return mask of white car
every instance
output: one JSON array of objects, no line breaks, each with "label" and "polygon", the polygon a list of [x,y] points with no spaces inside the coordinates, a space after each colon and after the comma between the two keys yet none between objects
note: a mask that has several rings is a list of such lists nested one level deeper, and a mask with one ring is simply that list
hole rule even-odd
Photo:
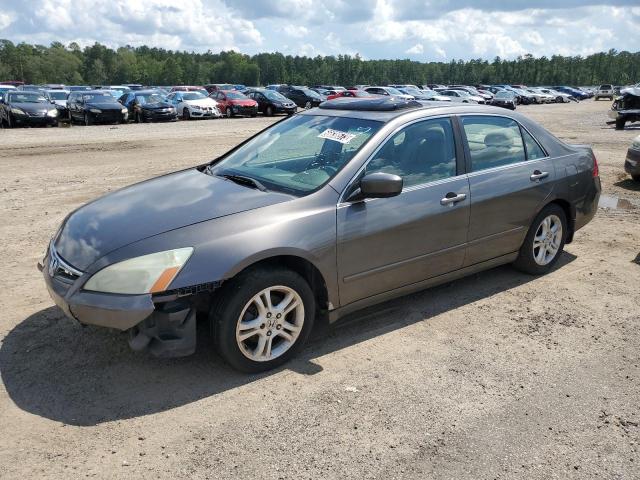
[{"label": "white car", "polygon": [[473,96],[465,90],[447,89],[442,90],[436,90],[437,94],[449,97],[453,102],[470,103],[480,103],[484,104],[485,102],[484,98],[477,96]]},{"label": "white car", "polygon": [[554,98],[556,103],[568,103],[575,100],[571,95],[566,93],[547,88],[539,88],[538,90],[542,92],[550,95]]},{"label": "white car", "polygon": [[71,91],[66,90],[56,89],[51,90],[46,90],[46,95],[52,103],[53,103],[64,108],[68,107],[67,106],[67,99]]},{"label": "white car", "polygon": [[178,114],[182,119],[187,120],[194,118],[221,118],[222,114],[216,101],[200,92],[192,91],[177,91],[170,93],[167,97],[167,101],[174,105]]},{"label": "white car", "polygon": [[450,97],[442,95],[435,91],[430,89],[423,89],[421,90],[420,90],[423,96],[427,97],[428,100],[433,101],[438,101],[451,102],[452,100]]},{"label": "white car", "polygon": [[538,88],[529,88],[524,90],[530,93],[536,97],[536,103],[554,103],[556,100],[554,96],[545,92]]},{"label": "white car", "polygon": [[374,86],[372,87],[368,87],[364,89],[367,92],[376,95],[392,96],[398,98],[406,100],[415,100],[415,96],[404,94],[395,88],[387,86]]},{"label": "white car", "polygon": [[604,84],[599,86],[594,95],[595,102],[601,98],[606,98],[613,101],[615,97],[615,93],[613,85],[609,84]]}]

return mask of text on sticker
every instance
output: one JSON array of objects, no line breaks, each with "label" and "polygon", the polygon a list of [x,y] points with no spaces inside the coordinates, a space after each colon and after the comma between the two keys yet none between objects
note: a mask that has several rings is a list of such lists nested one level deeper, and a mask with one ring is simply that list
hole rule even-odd
[{"label": "text on sticker", "polygon": [[340,131],[331,129],[327,129],[321,133],[317,138],[322,138],[331,140],[339,142],[343,144],[348,144],[352,139],[357,136],[354,134]]}]

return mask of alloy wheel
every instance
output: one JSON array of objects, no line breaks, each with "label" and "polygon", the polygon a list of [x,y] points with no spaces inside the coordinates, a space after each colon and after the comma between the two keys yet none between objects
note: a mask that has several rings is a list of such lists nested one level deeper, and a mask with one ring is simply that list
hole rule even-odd
[{"label": "alloy wheel", "polygon": [[536,263],[542,266],[548,265],[556,256],[561,245],[563,232],[562,222],[557,215],[549,215],[543,219],[536,231],[533,241],[533,256]]},{"label": "alloy wheel", "polygon": [[253,361],[262,362],[273,360],[281,356],[295,344],[302,330],[305,316],[304,305],[301,296],[292,288],[285,286],[272,286],[262,290],[251,298],[243,308],[236,325],[236,341],[240,350],[244,356]]},{"label": "alloy wheel", "polygon": [[306,110],[307,109],[310,109],[312,107],[312,103],[309,101],[307,101],[305,105]]}]

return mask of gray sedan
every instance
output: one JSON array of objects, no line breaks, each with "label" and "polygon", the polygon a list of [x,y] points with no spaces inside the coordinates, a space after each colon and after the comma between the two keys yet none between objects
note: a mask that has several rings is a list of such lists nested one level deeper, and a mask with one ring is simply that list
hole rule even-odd
[{"label": "gray sedan", "polygon": [[524,116],[493,107],[409,101],[387,98],[334,100],[279,122],[207,164],[159,177],[113,192],[70,213],[52,240],[40,268],[52,298],[68,316],[80,322],[129,331],[131,348],[146,349],[159,356],[187,355],[195,351],[196,313],[211,324],[216,350],[235,368],[249,372],[263,371],[281,364],[301,349],[319,317],[333,321],[354,310],[509,262],[526,274],[546,274],[558,260],[565,244],[595,215],[600,191],[597,162],[590,147],[565,144]]}]

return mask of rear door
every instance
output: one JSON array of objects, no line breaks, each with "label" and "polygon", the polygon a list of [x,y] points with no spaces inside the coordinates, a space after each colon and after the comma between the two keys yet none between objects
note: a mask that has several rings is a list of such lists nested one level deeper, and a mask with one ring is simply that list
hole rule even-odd
[{"label": "rear door", "polygon": [[456,144],[451,118],[444,117],[415,122],[404,127],[391,136],[370,159],[363,173],[384,172],[400,175],[405,183],[402,193],[396,197],[383,199],[371,199],[361,202],[342,202],[337,209],[337,247],[340,300],[342,305],[424,280],[462,267],[465,251],[469,218],[469,187],[464,168],[461,143]]},{"label": "rear door", "polygon": [[493,115],[464,115],[459,118],[464,135],[471,196],[471,210],[469,232],[469,242],[465,265],[470,265],[517,251],[522,243],[533,218],[551,194],[556,176],[553,162],[535,139],[517,122],[510,118]]}]

